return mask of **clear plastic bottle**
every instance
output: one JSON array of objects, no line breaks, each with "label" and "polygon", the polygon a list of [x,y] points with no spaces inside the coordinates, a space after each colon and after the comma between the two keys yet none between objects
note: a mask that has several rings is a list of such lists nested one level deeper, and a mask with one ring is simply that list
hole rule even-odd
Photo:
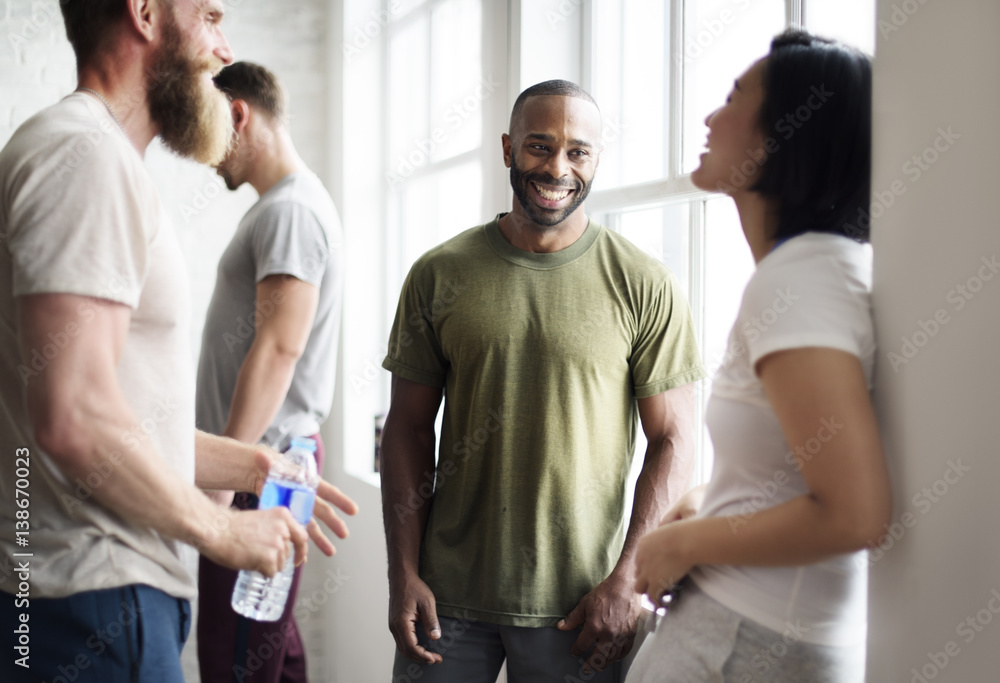
[{"label": "clear plastic bottle", "polygon": [[[288,508],[297,521],[304,525],[311,519],[319,477],[317,473],[314,454],[316,449],[315,440],[296,436],[282,458],[273,463],[261,494],[258,509],[263,510],[281,505]],[[294,566],[294,556],[289,556],[284,568],[273,577],[268,578],[256,571],[241,570],[237,579],[230,604],[236,613],[257,621],[276,621],[283,613],[293,578]]]}]

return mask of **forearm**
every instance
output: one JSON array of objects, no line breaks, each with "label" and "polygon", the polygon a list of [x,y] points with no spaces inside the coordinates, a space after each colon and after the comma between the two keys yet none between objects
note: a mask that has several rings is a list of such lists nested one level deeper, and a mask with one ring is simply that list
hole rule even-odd
[{"label": "forearm", "polygon": [[255,460],[262,452],[270,457],[273,451],[261,445],[243,443],[232,438],[217,436],[197,430],[195,439],[196,462],[195,478],[198,488],[228,491],[240,491],[259,493],[267,476],[267,471],[257,466]]},{"label": "forearm", "polygon": [[287,395],[299,355],[283,351],[275,345],[258,337],[251,346],[239,372],[227,422],[222,434],[246,443],[256,443],[261,439],[277,414]]},{"label": "forearm", "polygon": [[642,469],[636,483],[632,511],[621,555],[613,573],[631,581],[634,571],[634,554],[639,541],[644,535],[657,527],[661,519],[671,507],[687,490],[691,476],[693,457],[691,445],[679,437],[673,440],[664,438],[648,444]]},{"label": "forearm", "polygon": [[40,447],[50,455],[69,480],[93,481],[95,472],[99,475],[100,482],[91,488],[93,500],[137,526],[150,528],[165,536],[198,546],[212,541],[226,525],[226,515],[197,489],[166,466],[149,441],[134,441],[129,445],[122,435],[143,433],[140,426],[125,402],[103,395],[99,400],[78,401],[75,416],[69,419],[65,429],[57,432],[35,429]]},{"label": "forearm", "polygon": [[409,431],[396,425],[390,415],[383,430],[381,446],[382,459],[381,466],[383,518],[387,542],[390,578],[407,573],[418,573],[420,549],[427,520],[430,499],[419,494],[418,489],[429,473],[433,480],[435,468],[434,463],[435,433]]},{"label": "forearm", "polygon": [[741,566],[792,566],[816,563],[835,555],[859,550],[878,538],[868,538],[842,514],[811,495],[804,495],[773,507],[746,515],[683,520],[663,528],[670,533],[669,541],[686,565],[705,564]]}]

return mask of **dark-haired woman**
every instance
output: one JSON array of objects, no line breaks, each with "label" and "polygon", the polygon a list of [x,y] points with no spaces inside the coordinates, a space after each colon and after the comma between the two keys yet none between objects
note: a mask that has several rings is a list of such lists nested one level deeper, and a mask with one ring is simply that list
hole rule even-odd
[{"label": "dark-haired woman", "polygon": [[629,683],[675,682],[796,683],[864,681],[866,627],[867,545],[877,541],[891,513],[889,483],[869,391],[875,350],[870,305],[871,255],[867,242],[870,181],[871,62],[863,53],[798,30],[775,37],[769,54],[738,77],[725,104],[708,117],[707,149],[691,179],[699,188],[723,191],[733,198],[756,265],[729,340],[727,359],[715,378],[706,418],[715,449],[714,471],[708,487],[681,499],[659,528],[642,539],[637,552],[637,590],[658,602],[680,582],[669,612],[643,644],[628,677]]}]

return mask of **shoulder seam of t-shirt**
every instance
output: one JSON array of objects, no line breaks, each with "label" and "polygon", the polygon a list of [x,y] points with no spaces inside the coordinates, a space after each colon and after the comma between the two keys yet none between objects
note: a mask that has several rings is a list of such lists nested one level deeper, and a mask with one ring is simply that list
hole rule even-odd
[{"label": "shoulder seam of t-shirt", "polygon": [[[828,240],[820,240],[782,254],[777,258],[770,255],[758,264],[756,272],[768,276],[772,273],[780,273],[790,269],[796,271],[808,268],[810,263],[825,263],[831,266],[830,272],[845,272],[842,264],[846,262],[848,266],[846,272],[850,274],[855,263],[856,253],[855,248],[864,250],[865,245],[857,243],[841,244],[832,243]],[[771,257],[775,260],[768,261]]]},{"label": "shoulder seam of t-shirt", "polygon": [[268,215],[271,211],[281,209],[290,206],[302,209],[308,212],[314,221],[316,225],[320,227],[325,242],[328,249],[331,248],[330,241],[330,236],[327,229],[328,227],[313,207],[303,202],[291,199],[275,199],[268,201],[260,207],[260,213],[254,217],[254,222],[253,227],[256,228],[261,218]]},{"label": "shoulder seam of t-shirt", "polygon": [[823,254],[810,270],[811,279],[802,279],[803,265],[802,261],[776,264],[765,270],[758,270],[748,282],[742,298],[739,322],[745,312],[743,308],[748,305],[767,310],[771,302],[788,295],[792,299],[785,302],[790,308],[798,298],[803,295],[826,302],[846,302],[853,306],[863,305],[868,291],[868,284],[863,277],[859,278],[848,268],[839,267],[832,255]]},{"label": "shoulder seam of t-shirt", "polygon": [[[330,235],[324,222],[312,207],[298,201],[285,199],[268,202],[254,218],[250,227],[250,246],[258,239],[263,239],[262,234],[276,235],[283,234],[286,240],[292,232],[283,228],[288,224],[280,213],[271,219],[263,220],[273,209],[279,209],[290,206],[296,209],[301,209],[308,213],[322,238],[326,262],[330,259],[331,251],[337,247],[330,244]],[[272,275],[289,275],[304,282],[318,286],[322,281],[326,268],[317,271],[318,277],[310,277],[302,263],[283,261],[272,261],[255,273],[255,280],[258,284],[265,278]],[[256,261],[257,246],[252,246],[253,260]],[[265,258],[269,259],[273,256],[269,252]]]},{"label": "shoulder seam of t-shirt", "polygon": [[[44,120],[39,123],[41,130],[18,130],[15,135],[41,138],[46,145],[71,150],[81,141],[85,141],[91,149],[72,170],[78,185],[85,187],[88,179],[77,174],[87,164],[97,164],[110,168],[122,178],[131,179],[136,170],[147,175],[144,181],[152,191],[152,181],[145,169],[140,155],[101,104],[92,97],[82,93],[72,93],[48,109],[63,108],[56,116],[57,120],[72,119],[73,126],[52,132],[53,120]],[[131,288],[123,287],[119,293],[104,285],[92,286],[84,285],[76,280],[65,280],[63,274],[52,274],[26,286],[16,276],[12,290],[14,297],[42,293],[65,294],[91,297],[123,304],[133,309],[138,308],[149,264],[146,269],[136,273],[138,277]],[[149,225],[150,231],[142,230],[141,239],[148,250],[161,234],[164,217],[158,195],[154,191],[148,196],[156,202],[157,214]],[[30,162],[29,156],[21,154],[18,159],[18,167]],[[66,167],[65,162],[55,174],[56,186],[62,177],[61,169]],[[96,143],[92,137],[95,130],[101,130],[101,137]],[[8,229],[5,239],[13,237],[14,233]],[[84,109],[88,118],[79,113],[80,106]],[[43,189],[52,189],[51,184],[43,184]],[[111,144],[101,144],[107,138]],[[65,190],[66,180],[60,186]]]}]

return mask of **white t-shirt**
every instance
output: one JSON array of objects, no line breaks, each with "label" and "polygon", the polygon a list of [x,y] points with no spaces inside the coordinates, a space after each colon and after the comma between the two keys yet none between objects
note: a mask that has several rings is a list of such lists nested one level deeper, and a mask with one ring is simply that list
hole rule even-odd
[{"label": "white t-shirt", "polygon": [[[778,420],[753,369],[758,360],[775,351],[805,347],[826,347],[845,351],[859,357],[870,388],[875,348],[870,304],[871,248],[845,237],[819,233],[807,233],[788,240],[762,259],[746,288],[740,310],[729,339],[727,355],[714,380],[706,419],[715,451],[714,470],[699,517],[731,516],[734,534],[758,512],[809,492]],[[793,632],[795,638],[819,645],[850,646],[865,642],[867,623],[867,550],[800,567],[754,567],[703,565],[692,571],[692,578],[702,590],[725,606],[779,633]],[[834,415],[821,422],[815,437],[800,445],[803,458],[815,454],[844,427]]]},{"label": "white t-shirt", "polygon": [[[167,466],[189,482],[194,480],[194,375],[189,343],[190,300],[182,253],[141,158],[100,101],[77,92],[28,120],[0,153],[0,346],[0,551],[7,559],[17,552],[30,552],[30,597],[60,597],[83,591],[146,583],[176,597],[193,598],[197,587],[181,561],[182,545],[133,524],[94,501],[93,493],[120,459],[132,457],[136,446],[153,447]],[[44,348],[28,351],[28,363],[21,363],[15,298],[38,293],[67,293],[115,301],[131,308],[130,326],[117,371],[120,387],[138,423],[135,429],[119,435],[118,445],[93,472],[70,481],[33,440],[23,393],[27,382],[81,332],[75,325],[58,332]],[[17,476],[14,457],[20,448],[28,451],[28,546],[19,546],[15,528]],[[16,594],[19,582],[16,573],[0,571],[0,590]],[[86,303],[80,311],[83,326],[89,321]]]}]

